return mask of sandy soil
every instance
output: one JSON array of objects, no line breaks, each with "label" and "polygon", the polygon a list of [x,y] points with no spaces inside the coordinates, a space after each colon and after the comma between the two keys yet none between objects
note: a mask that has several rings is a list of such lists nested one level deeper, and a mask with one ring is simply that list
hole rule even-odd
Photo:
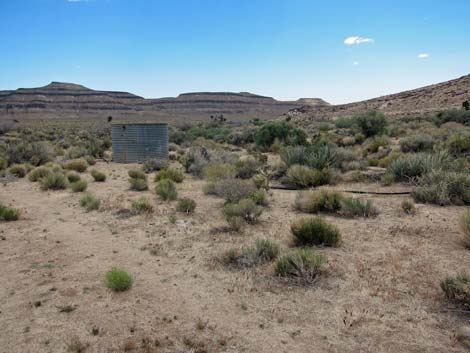
[{"label": "sandy soil", "polygon": [[[449,310],[438,284],[442,278],[470,268],[470,252],[460,247],[457,220],[463,208],[420,205],[416,216],[403,216],[400,207],[403,196],[369,196],[382,212],[376,219],[349,219],[325,216],[342,230],[344,242],[340,248],[318,250],[329,256],[328,275],[310,288],[287,285],[275,278],[272,265],[245,271],[228,270],[213,260],[229,248],[248,244],[260,236],[276,239],[286,251],[291,243],[289,223],[302,215],[292,209],[296,191],[272,190],[271,208],[264,211],[261,224],[247,227],[242,234],[222,232],[224,222],[220,214],[222,200],[202,194],[203,182],[189,177],[178,187],[179,195],[196,199],[198,208],[193,216],[177,215],[178,221],[173,225],[167,217],[174,212],[175,203],[163,203],[151,191],[140,193],[128,190],[127,171],[133,166],[99,163],[95,167],[109,175],[105,183],[89,183],[89,190],[103,200],[103,211],[87,213],[77,205],[81,195],[67,191],[45,192],[25,179],[0,186],[0,201],[22,209],[22,217],[20,221],[0,224],[0,353],[66,352],[71,342],[78,340],[86,346],[85,352],[334,352],[463,352],[467,350],[454,339],[454,331],[469,320],[468,316]],[[103,283],[104,274],[113,266],[122,267],[135,277],[135,283],[131,290],[116,294],[108,290]],[[125,218],[117,211],[130,207],[131,201],[143,194],[149,196],[156,207],[153,214]],[[76,309],[71,312],[62,312],[67,305]],[[354,186],[337,185],[338,190]]]}]

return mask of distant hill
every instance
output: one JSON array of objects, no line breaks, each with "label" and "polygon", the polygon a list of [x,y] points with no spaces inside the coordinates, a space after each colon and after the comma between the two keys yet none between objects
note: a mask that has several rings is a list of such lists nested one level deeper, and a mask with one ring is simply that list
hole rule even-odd
[{"label": "distant hill", "polygon": [[470,100],[470,74],[456,79],[416,89],[394,94],[384,96],[359,102],[337,105],[306,105],[300,108],[295,108],[285,114],[293,119],[301,122],[316,121],[325,121],[337,117],[342,117],[349,116],[372,109],[378,110],[390,117],[422,116],[428,114],[433,114],[440,111],[448,109],[461,109],[463,101]]},{"label": "distant hill", "polygon": [[267,119],[279,116],[294,108],[299,108],[307,104],[328,106],[323,100],[306,98],[296,101],[278,101],[272,98],[244,92],[239,93],[223,92],[202,92],[182,94],[175,98],[148,99],[126,92],[103,91],[93,90],[80,85],[69,83],[53,82],[43,87],[35,88],[21,88],[10,91],[0,91],[0,119],[42,119],[65,118],[106,118],[110,116],[117,119],[154,118],[164,121],[188,122],[210,120],[210,116],[222,116],[228,120],[241,121],[256,118]]}]

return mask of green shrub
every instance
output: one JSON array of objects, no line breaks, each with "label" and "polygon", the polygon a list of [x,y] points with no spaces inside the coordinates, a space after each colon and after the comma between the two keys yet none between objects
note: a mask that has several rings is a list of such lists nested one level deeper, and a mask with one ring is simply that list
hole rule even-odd
[{"label": "green shrub", "polygon": [[268,195],[265,189],[259,189],[257,191],[256,189],[250,197],[251,201],[252,199],[256,205],[264,206],[268,206],[269,204]]},{"label": "green shrub", "polygon": [[247,179],[252,178],[258,171],[261,166],[261,163],[254,158],[252,157],[246,157],[248,158],[238,161],[235,166],[236,174],[236,178]]},{"label": "green shrub", "polygon": [[417,202],[436,204],[443,206],[451,204],[460,205],[466,205],[470,204],[470,177],[467,173],[447,171],[435,170],[418,179],[418,186],[412,190],[412,196]]},{"label": "green shrub", "polygon": [[361,130],[363,134],[367,137],[384,134],[387,128],[388,122],[384,114],[375,110],[371,110],[366,113],[359,114],[354,117],[355,123]]},{"label": "green shrub", "polygon": [[276,139],[287,145],[307,145],[307,134],[303,129],[294,127],[294,126],[286,122],[268,122],[261,127],[256,133],[255,137],[255,141],[256,145],[262,148],[268,148],[274,143]]},{"label": "green shrub", "polygon": [[81,180],[81,179],[80,175],[74,172],[71,172],[67,173],[67,180],[71,183],[77,182],[77,181]]},{"label": "green shrub", "polygon": [[329,169],[319,170],[315,169],[311,169],[305,166],[299,165],[292,165],[288,170],[285,176],[281,179],[281,183],[298,189],[304,189],[310,187],[319,186],[332,183],[333,181],[333,175]]},{"label": "green shrub", "polygon": [[0,170],[4,170],[8,167],[8,163],[7,159],[1,156],[0,157]]},{"label": "green shrub", "polygon": [[222,212],[224,217],[229,224],[231,223],[230,220],[234,218],[239,218],[243,219],[246,223],[250,224],[254,224],[258,222],[259,218],[263,211],[261,207],[257,206],[253,200],[249,199],[243,199],[236,203],[232,203],[226,204],[223,208]]},{"label": "green shrub", "polygon": [[419,153],[402,156],[391,162],[386,172],[396,181],[410,181],[434,170],[444,168],[449,165],[449,155],[444,151],[433,154]]},{"label": "green shrub", "polygon": [[296,221],[291,224],[291,231],[298,245],[314,245],[337,246],[341,243],[341,234],[338,228],[319,217],[311,217],[309,218],[303,218]]},{"label": "green shrub", "polygon": [[163,179],[158,182],[158,183],[155,190],[156,192],[163,200],[168,201],[176,200],[178,196],[178,195],[175,184],[171,180],[167,179]]},{"label": "green shrub", "polygon": [[429,135],[416,135],[414,136],[407,137],[400,140],[400,146],[402,151],[406,153],[411,152],[432,152],[434,144],[433,138]]},{"label": "green shrub", "polygon": [[455,277],[448,277],[442,281],[440,285],[445,294],[447,299],[456,302],[465,306],[466,307],[470,307],[470,275],[464,273],[460,273]]},{"label": "green shrub", "polygon": [[130,189],[136,191],[143,191],[148,190],[148,184],[146,179],[136,178],[130,178],[129,181],[130,185]]},{"label": "green shrub", "polygon": [[84,158],[87,163],[87,164],[91,166],[96,164],[96,160],[93,156],[87,155],[85,156],[84,157]]},{"label": "green shrub", "polygon": [[129,177],[133,179],[139,179],[146,180],[147,178],[146,174],[142,170],[138,169],[132,169],[128,171],[128,173]]},{"label": "green shrub", "polygon": [[70,184],[71,188],[73,192],[82,192],[86,190],[88,185],[88,183],[84,180],[81,180],[74,182]]},{"label": "green shrub", "polygon": [[438,126],[448,122],[454,122],[459,123],[465,125],[470,125],[470,111],[453,109],[449,110],[438,113],[435,120]]},{"label": "green shrub", "polygon": [[322,268],[326,262],[326,257],[320,254],[316,254],[312,249],[305,248],[303,249],[296,249],[278,258],[275,264],[275,270],[277,274],[282,277],[294,278],[304,284],[311,284],[320,275]]},{"label": "green shrub", "polygon": [[243,199],[251,197],[257,189],[253,182],[251,180],[231,179],[222,180],[211,182],[205,185],[204,191],[206,194],[210,194],[215,195],[221,197],[228,203],[235,203]]},{"label": "green shrub", "polygon": [[43,166],[39,166],[41,167],[37,167],[30,172],[28,176],[28,179],[32,182],[36,182],[43,178],[47,176],[51,173],[51,170]]},{"label": "green shrub", "polygon": [[193,213],[196,207],[196,201],[193,200],[189,198],[182,198],[178,200],[177,209],[180,212],[189,214]]},{"label": "green shrub", "polygon": [[24,165],[19,165],[18,164],[11,166],[9,169],[9,173],[19,178],[21,178],[25,177],[26,173],[26,169]]},{"label": "green shrub", "polygon": [[100,200],[99,200],[91,194],[87,193],[83,196],[82,196],[79,202],[80,206],[86,209],[87,211],[98,210],[100,206]]},{"label": "green shrub", "polygon": [[294,205],[296,210],[304,212],[312,213],[323,212],[334,213],[338,212],[341,208],[341,203],[344,197],[341,193],[337,191],[323,190],[317,190],[313,191],[302,192],[298,193]]},{"label": "green shrub", "polygon": [[13,208],[8,207],[1,204],[0,205],[0,221],[5,221],[5,222],[18,220],[20,215],[20,210]]},{"label": "green shrub", "polygon": [[414,214],[416,213],[416,209],[414,201],[409,199],[406,199],[402,201],[401,206],[402,209],[405,214]]},{"label": "green shrub", "polygon": [[227,164],[214,164],[210,165],[207,165],[203,170],[203,175],[204,179],[206,179],[214,181],[224,179],[230,179],[234,178],[236,174],[235,167],[231,165]]},{"label": "green shrub", "polygon": [[140,197],[140,198],[132,202],[132,203],[131,207],[134,212],[138,214],[145,213],[150,213],[153,211],[153,207],[147,197]]},{"label": "green shrub", "polygon": [[275,242],[269,239],[257,238],[250,247],[242,248],[241,250],[233,249],[226,252],[223,259],[226,264],[229,265],[240,268],[250,267],[255,266],[272,261],[278,256],[280,252],[279,245]]},{"label": "green shrub", "polygon": [[105,280],[106,286],[114,291],[119,292],[128,290],[132,286],[133,282],[133,278],[126,272],[120,269],[114,267],[109,271],[105,274]]},{"label": "green shrub", "polygon": [[460,229],[462,233],[462,243],[465,248],[470,249],[470,211],[467,210],[467,211],[462,214],[459,219],[459,223]]},{"label": "green shrub", "polygon": [[202,177],[204,171],[208,165],[217,165],[224,164],[233,165],[239,160],[238,156],[232,153],[228,153],[220,150],[212,150],[201,147],[202,148],[193,148],[189,150],[181,161],[187,172],[192,173],[198,177]]},{"label": "green shrub", "polygon": [[144,161],[142,168],[145,173],[151,173],[151,172],[163,170],[168,168],[169,164],[167,160],[163,159],[156,159],[152,158]]},{"label": "green shrub", "polygon": [[449,151],[452,155],[457,156],[470,152],[470,134],[464,134],[458,133],[451,136],[448,143],[448,147]]},{"label": "green shrub", "polygon": [[63,173],[59,172],[52,172],[52,173],[41,179],[40,180],[41,188],[44,190],[55,190],[66,189],[67,185],[67,181]]},{"label": "green shrub", "polygon": [[343,117],[342,118],[338,118],[335,120],[335,124],[336,128],[341,129],[352,129],[356,127],[357,126],[356,123],[355,119],[351,118]]},{"label": "green shrub", "polygon": [[344,216],[349,217],[373,217],[379,214],[377,209],[370,200],[362,200],[357,198],[349,197],[343,199],[341,205],[341,209],[340,213]]},{"label": "green shrub", "polygon": [[180,183],[184,180],[184,176],[182,172],[178,170],[169,168],[171,169],[162,170],[156,173],[155,177],[155,181],[157,182],[163,179],[167,179],[171,180],[176,183]]},{"label": "green shrub", "polygon": [[281,150],[280,155],[281,159],[287,167],[294,165],[306,165],[308,160],[308,156],[309,152],[307,147],[303,146],[289,146]]},{"label": "green shrub", "polygon": [[374,136],[369,142],[367,148],[368,151],[374,153],[378,152],[379,148],[389,146],[390,142],[389,138],[388,138],[385,136]]},{"label": "green shrub", "polygon": [[106,180],[106,176],[105,174],[94,169],[92,170],[91,171],[91,175],[93,178],[95,182],[105,182]]},{"label": "green shrub", "polygon": [[65,169],[70,170],[72,170],[81,173],[86,171],[88,167],[88,165],[86,161],[82,159],[75,159],[77,160],[72,160],[68,161],[65,165]]}]

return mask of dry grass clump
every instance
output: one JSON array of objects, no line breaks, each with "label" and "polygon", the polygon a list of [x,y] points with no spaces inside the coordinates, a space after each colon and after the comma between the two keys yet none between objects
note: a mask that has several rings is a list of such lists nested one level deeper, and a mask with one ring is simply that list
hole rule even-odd
[{"label": "dry grass clump", "polygon": [[84,180],[80,180],[75,182],[74,182],[70,184],[70,186],[73,192],[83,192],[87,189],[88,183]]},{"label": "dry grass clump", "polygon": [[100,206],[100,200],[95,197],[92,194],[88,193],[81,198],[79,202],[81,207],[85,208],[88,212],[89,212],[93,210],[98,210]]},{"label": "dry grass clump", "polygon": [[326,168],[321,170],[317,169],[312,169],[306,166],[300,165],[292,165],[287,171],[286,175],[281,179],[281,183],[299,189],[305,189],[311,187],[319,186],[333,183],[334,179],[333,175],[330,170]]},{"label": "dry grass clump", "polygon": [[470,211],[466,211],[460,216],[459,223],[460,229],[462,233],[462,244],[468,249],[470,249]]},{"label": "dry grass clump", "polygon": [[372,217],[377,216],[379,212],[377,208],[373,205],[372,201],[368,200],[362,200],[358,198],[349,197],[342,200],[340,214],[346,217]]},{"label": "dry grass clump", "polygon": [[100,172],[95,169],[94,169],[92,170],[91,171],[91,175],[93,178],[95,182],[105,182],[106,180],[106,175],[104,173]]},{"label": "dry grass clump", "polygon": [[233,179],[236,175],[236,171],[234,166],[227,164],[214,164],[206,166],[203,170],[203,175],[204,179],[206,179],[214,181],[224,179]]},{"label": "dry grass clump", "polygon": [[86,171],[88,167],[88,163],[83,159],[74,159],[76,160],[71,160],[66,163],[65,165],[65,169],[70,170],[72,170],[81,173]]},{"label": "dry grass clump", "polygon": [[68,172],[66,176],[68,181],[71,183],[77,182],[77,181],[81,180],[81,178],[79,174],[75,172]]},{"label": "dry grass clump", "polygon": [[168,168],[168,164],[169,165],[167,160],[161,159],[150,158],[150,159],[145,160],[142,166],[143,171],[146,173],[151,173],[151,172],[163,170]]},{"label": "dry grass clump", "polygon": [[257,189],[255,185],[252,180],[230,179],[208,182],[204,188],[204,193],[214,195],[221,197],[228,203],[235,203],[243,199],[251,197]]},{"label": "dry grass clump", "polygon": [[222,214],[227,222],[233,230],[239,230],[241,225],[243,225],[243,223],[254,224],[258,222],[263,210],[259,205],[258,207],[253,200],[249,199],[243,199],[236,203],[230,203],[226,204],[222,210]]},{"label": "dry grass clump", "polygon": [[131,179],[139,179],[146,180],[147,178],[146,174],[142,170],[138,169],[132,169],[128,171],[128,174]]},{"label": "dry grass clump", "polygon": [[40,180],[41,188],[44,190],[57,190],[66,189],[67,185],[67,181],[63,173],[61,172],[52,172],[52,173],[48,175]]},{"label": "dry grass clump", "polygon": [[291,232],[295,239],[296,245],[313,245],[334,246],[338,246],[341,242],[342,237],[338,228],[320,217],[310,217],[298,219],[291,224]]},{"label": "dry grass clump", "polygon": [[324,265],[327,260],[325,256],[318,254],[311,249],[307,248],[302,248],[293,250],[286,254],[279,257],[275,263],[275,271],[278,276],[294,279],[305,285],[313,283],[320,274]]},{"label": "dry grass clump", "polygon": [[193,200],[189,198],[182,198],[178,200],[177,209],[177,211],[184,213],[189,214],[193,213],[196,207],[196,201]]},{"label": "dry grass clump", "polygon": [[402,151],[406,153],[411,152],[430,152],[433,150],[434,142],[432,136],[424,134],[420,135],[416,135],[407,137],[400,139],[400,146]]},{"label": "dry grass clump", "polygon": [[157,182],[163,179],[168,179],[176,183],[180,183],[184,181],[184,176],[182,172],[178,170],[169,168],[171,169],[169,169],[161,170],[155,174],[155,181]]},{"label": "dry grass clump", "polygon": [[262,164],[257,160],[253,157],[250,156],[237,162],[235,165],[236,176],[237,178],[246,179],[252,178],[258,171],[261,168]]},{"label": "dry grass clump", "polygon": [[304,192],[299,192],[297,195],[294,206],[298,210],[303,212],[314,213],[320,212],[335,213],[341,209],[342,203],[344,196],[341,192],[326,190],[314,190],[316,191]]},{"label": "dry grass clump", "polygon": [[447,299],[451,300],[463,305],[468,308],[470,308],[470,275],[463,273],[461,273],[454,277],[448,277],[442,281],[440,285],[445,294]]},{"label": "dry grass clump", "polygon": [[10,172],[9,173],[19,178],[22,178],[26,176],[27,172],[26,167],[23,165],[18,164],[11,166],[8,171]]},{"label": "dry grass clump", "polygon": [[148,190],[148,184],[146,178],[133,178],[132,176],[129,180],[130,185],[130,189],[136,191],[143,191]]},{"label": "dry grass clump", "polygon": [[416,207],[414,201],[411,199],[406,199],[402,201],[401,206],[402,209],[405,214],[409,214],[412,215],[416,213]]},{"label": "dry grass clump", "polygon": [[114,291],[119,292],[125,291],[132,287],[133,279],[131,275],[124,271],[118,268],[114,267],[105,274],[105,280],[106,286]]},{"label": "dry grass clump", "polygon": [[176,188],[176,187],[173,181],[168,179],[161,179],[156,186],[155,190],[156,194],[160,196],[163,200],[168,201],[172,201],[177,199],[178,195]]},{"label": "dry grass clump", "polygon": [[19,220],[20,212],[18,209],[7,207],[0,203],[0,221],[4,221],[6,222]]},{"label": "dry grass clump", "polygon": [[136,200],[132,202],[132,203],[131,207],[133,212],[137,214],[147,213],[151,213],[153,211],[153,207],[150,202],[149,199],[143,196]]},{"label": "dry grass clump", "polygon": [[47,176],[51,173],[51,170],[48,168],[44,166],[39,166],[41,167],[37,167],[31,171],[28,175],[28,177],[29,181],[33,182],[37,182],[41,179]]},{"label": "dry grass clump", "polygon": [[451,204],[460,205],[470,204],[470,176],[468,173],[447,171],[439,170],[435,170],[424,176],[418,180],[418,186],[412,192],[412,197],[419,202],[437,204],[442,206]]},{"label": "dry grass clump", "polygon": [[277,258],[280,252],[279,244],[269,239],[261,238],[257,238],[250,247],[245,247],[239,250],[237,249],[231,249],[224,254],[222,260],[226,265],[241,268],[256,266],[262,264],[272,261]]}]

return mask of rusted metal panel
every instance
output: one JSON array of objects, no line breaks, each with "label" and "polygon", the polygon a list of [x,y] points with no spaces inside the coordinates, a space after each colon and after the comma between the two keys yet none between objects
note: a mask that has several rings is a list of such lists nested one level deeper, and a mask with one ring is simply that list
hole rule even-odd
[{"label": "rusted metal panel", "polygon": [[167,124],[161,123],[157,124],[112,124],[112,131],[113,161],[120,163],[140,163],[150,158],[161,159],[168,159],[168,128]]}]

